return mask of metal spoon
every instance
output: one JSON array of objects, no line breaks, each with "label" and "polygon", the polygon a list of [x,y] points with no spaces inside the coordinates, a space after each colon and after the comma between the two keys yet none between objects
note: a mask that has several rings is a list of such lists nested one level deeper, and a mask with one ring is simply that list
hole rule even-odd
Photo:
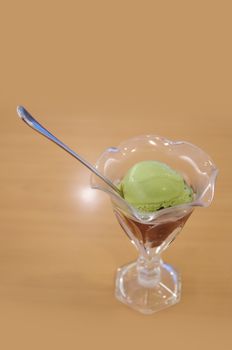
[{"label": "metal spoon", "polygon": [[17,112],[19,116],[25,123],[38,132],[47,138],[55,143],[60,147],[70,154],[84,165],[96,175],[100,178],[106,183],[116,192],[121,196],[122,195],[120,190],[107,178],[100,173],[95,167],[76,153],[53,135],[39,123],[35,120],[23,106],[18,106],[17,108]]}]

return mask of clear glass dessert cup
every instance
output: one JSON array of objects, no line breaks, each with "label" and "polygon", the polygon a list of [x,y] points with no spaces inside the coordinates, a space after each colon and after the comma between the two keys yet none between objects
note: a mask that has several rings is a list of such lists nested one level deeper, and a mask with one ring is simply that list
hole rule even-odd
[{"label": "clear glass dessert cup", "polygon": [[179,273],[170,265],[162,261],[161,254],[174,240],[193,211],[196,206],[207,207],[213,201],[215,182],[218,170],[209,156],[202,150],[193,144],[182,141],[172,141],[156,135],[145,135],[130,139],[122,143],[117,147],[110,147],[101,154],[96,163],[97,169],[115,184],[119,184],[126,173],[134,164],[146,160],[156,160],[167,164],[181,174],[186,182],[194,190],[194,197],[193,202],[163,209],[150,213],[142,213],[132,206],[116,193],[105,183],[96,176],[92,174],[91,183],[92,188],[106,192],[110,197],[116,218],[132,243],[138,250],[138,260],[121,267],[117,270],[115,295],[117,299],[131,307],[145,314],[151,314],[175,304],[180,301],[181,291],[181,282]]}]

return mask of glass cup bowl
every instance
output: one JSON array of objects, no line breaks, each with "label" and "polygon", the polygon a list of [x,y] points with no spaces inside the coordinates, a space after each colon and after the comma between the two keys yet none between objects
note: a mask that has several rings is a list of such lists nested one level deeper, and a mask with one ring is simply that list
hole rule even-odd
[{"label": "glass cup bowl", "polygon": [[138,260],[117,269],[115,294],[117,299],[131,307],[145,314],[150,314],[179,302],[181,293],[181,282],[179,273],[170,265],[162,261],[161,254],[174,241],[196,206],[207,207],[213,201],[215,182],[218,171],[210,157],[202,150],[193,144],[183,141],[172,141],[156,135],[144,135],[127,140],[116,147],[109,147],[101,154],[96,163],[96,167],[103,175],[107,177],[115,184],[119,184],[126,173],[136,163],[146,160],[155,160],[165,163],[182,175],[185,181],[194,190],[194,198],[192,202],[163,209],[150,213],[141,213],[116,193],[105,183],[94,174],[91,178],[91,187],[103,191],[109,195],[117,220],[132,243],[138,249]]}]

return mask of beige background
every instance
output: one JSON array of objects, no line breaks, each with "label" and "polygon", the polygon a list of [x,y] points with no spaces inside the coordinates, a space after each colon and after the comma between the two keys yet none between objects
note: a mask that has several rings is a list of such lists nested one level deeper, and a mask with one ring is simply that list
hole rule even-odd
[{"label": "beige background", "polygon": [[[231,39],[232,27],[230,1],[27,1],[2,1],[0,15],[0,116],[1,120],[0,175],[1,186],[0,209],[0,348],[5,350],[24,349],[144,349],[148,348],[165,349],[228,349],[232,347],[231,331],[232,323],[231,194],[232,62]],[[210,208],[196,210],[176,242],[165,254],[165,259],[181,270],[183,281],[182,299],[180,304],[152,316],[139,315],[114,299],[114,275],[117,267],[135,259],[136,253],[114,218],[108,199],[103,194],[89,190],[89,173],[80,164],[20,122],[16,115],[16,104],[23,104],[43,123],[72,147],[93,162],[102,150],[132,136],[147,133],[154,133],[174,139],[184,139],[196,144],[211,155],[220,170],[214,202]]]}]

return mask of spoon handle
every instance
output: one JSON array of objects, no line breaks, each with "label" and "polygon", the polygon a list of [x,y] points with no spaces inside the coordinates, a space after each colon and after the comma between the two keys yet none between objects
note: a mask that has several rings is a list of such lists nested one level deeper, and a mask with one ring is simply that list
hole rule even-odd
[{"label": "spoon handle", "polygon": [[101,174],[95,167],[71,149],[46,129],[30,115],[28,111],[22,106],[18,106],[17,108],[17,112],[20,118],[29,126],[47,138],[55,143],[60,147],[70,154],[84,165],[91,171],[94,173],[105,182],[115,191],[120,195],[121,195],[121,193],[119,189],[108,179]]}]

